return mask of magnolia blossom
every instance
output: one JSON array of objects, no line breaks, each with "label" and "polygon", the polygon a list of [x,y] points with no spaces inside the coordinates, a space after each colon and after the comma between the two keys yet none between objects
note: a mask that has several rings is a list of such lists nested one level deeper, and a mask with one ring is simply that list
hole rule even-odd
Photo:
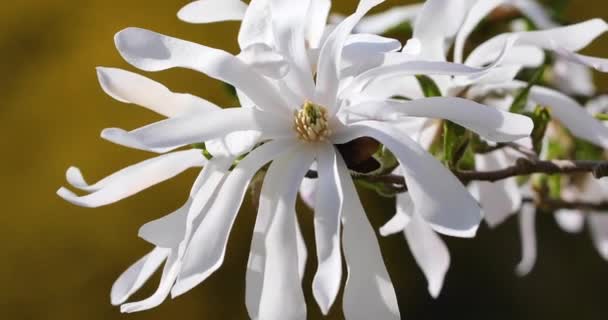
[{"label": "magnolia blossom", "polygon": [[[452,98],[433,98],[403,102],[386,99],[361,99],[359,72],[373,72],[368,65],[352,65],[344,72],[343,58],[350,32],[366,12],[382,1],[363,0],[354,13],[337,26],[322,41],[317,59],[311,59],[311,38],[306,36],[309,6],[316,2],[275,0],[268,3],[272,40],[264,43],[254,40],[239,56],[138,28],[127,28],[116,35],[116,46],[126,61],[144,71],[159,71],[178,67],[191,69],[236,86],[244,107],[221,109],[206,101],[187,94],[177,94],[146,78],[117,69],[99,69],[100,81],[107,93],[120,101],[142,105],[169,118],[135,130],[105,129],[102,136],[110,141],[130,147],[165,154],[159,157],[120,171],[93,185],[88,185],[77,169],[68,170],[68,180],[73,186],[92,193],[81,197],[64,188],[57,193],[67,200],[81,206],[96,207],[120,200],[191,167],[204,166],[185,205],[174,213],[143,226],[139,234],[157,247],[127,270],[115,283],[112,293],[113,304],[122,304],[147,281],[153,272],[165,263],[160,286],[150,298],[121,306],[125,313],[148,309],[161,303],[169,294],[181,295],[203,281],[221,266],[230,232],[250,181],[261,168],[271,162],[263,184],[246,277],[247,288],[246,303],[251,319],[305,319],[306,311],[301,284],[306,258],[306,249],[300,234],[295,209],[297,192],[306,173],[315,164],[318,175],[314,219],[318,267],[313,283],[314,296],[323,312],[327,313],[336,298],[342,279],[342,251],[348,271],[343,307],[347,319],[364,318],[400,319],[396,298],[373,231],[367,221],[344,159],[335,146],[363,137],[374,138],[390,149],[401,163],[401,173],[406,177],[415,215],[435,230],[448,235],[473,236],[481,218],[479,207],[463,185],[444,167],[396,125],[386,122],[351,118],[349,110],[363,108],[351,104],[357,101],[371,107],[401,108],[400,116],[446,118],[496,141],[512,141],[529,135],[533,125],[528,118],[503,112],[468,100]],[[447,64],[408,61],[403,72],[478,77],[492,70]],[[255,0],[248,8],[236,2],[201,1],[189,8],[212,3],[225,19],[246,18],[255,7]],[[213,159],[207,161],[198,150],[170,151],[204,142]],[[179,16],[196,17],[185,10]]]}]

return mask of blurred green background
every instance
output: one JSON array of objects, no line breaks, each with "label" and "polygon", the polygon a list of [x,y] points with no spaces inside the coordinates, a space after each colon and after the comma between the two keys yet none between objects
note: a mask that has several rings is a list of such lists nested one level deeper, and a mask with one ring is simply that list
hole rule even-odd
[{"label": "blurred green background", "polygon": [[[246,319],[244,300],[244,278],[248,250],[255,214],[248,198],[234,229],[223,268],[192,292],[151,311],[124,316],[108,302],[111,285],[121,272],[149,250],[149,246],[136,235],[141,224],[170,212],[181,204],[196,173],[192,171],[115,205],[94,210],[75,207],[59,199],[54,193],[64,182],[64,172],[71,165],[80,166],[91,181],[146,158],[148,154],[115,146],[100,139],[99,132],[106,127],[134,128],[159,118],[149,112],[117,102],[105,95],[97,84],[94,66],[113,66],[132,70],[114,50],[113,34],[126,26],[142,27],[235,52],[238,24],[189,25],[176,19],[176,12],[188,0],[17,0],[4,2],[0,7],[0,121],[3,175],[0,189],[4,206],[0,218],[2,249],[0,255],[0,319],[169,319]],[[491,232],[484,226],[476,240],[449,240],[453,261],[443,293],[437,301],[429,297],[423,276],[415,264],[402,237],[396,236],[381,240],[384,255],[396,288],[404,318],[414,319],[606,319],[605,299],[608,288],[608,264],[595,253],[587,234],[572,236],[558,230],[551,216],[540,216],[539,221],[539,261],[532,275],[520,280],[513,273],[520,254],[515,219]],[[194,72],[181,70],[148,75],[179,92],[191,92],[224,106],[233,103],[222,85]],[[574,0],[567,11],[568,20],[573,22],[595,17],[608,18],[608,3],[604,0]],[[364,193],[369,214],[376,228],[391,216],[391,204]],[[604,36],[585,52],[608,57],[608,36]],[[354,8],[354,0],[335,1],[335,10],[346,14]],[[318,307],[309,301],[309,319],[321,319]],[[305,232],[311,240],[310,214],[302,214]],[[339,305],[333,308],[329,319],[342,319]],[[304,286],[309,300],[312,265]],[[598,76],[601,90],[607,90],[606,75]],[[388,1],[381,9],[405,1]],[[148,286],[140,298],[153,291],[154,286]]]}]

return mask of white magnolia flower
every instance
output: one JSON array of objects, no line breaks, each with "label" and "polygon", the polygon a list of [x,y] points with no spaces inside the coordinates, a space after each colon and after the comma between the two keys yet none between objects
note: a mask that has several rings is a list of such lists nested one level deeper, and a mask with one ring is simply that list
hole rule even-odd
[{"label": "white magnolia flower", "polygon": [[[155,294],[146,300],[121,306],[127,312],[149,309],[161,303],[169,294],[181,295],[203,281],[222,265],[230,231],[250,181],[261,168],[271,163],[264,181],[246,277],[247,287],[246,304],[252,319],[305,319],[306,311],[301,285],[306,253],[295,213],[295,199],[302,180],[311,166],[316,163],[318,175],[314,217],[318,264],[313,286],[314,296],[323,312],[327,313],[338,293],[342,277],[342,249],[348,272],[343,305],[347,319],[365,318],[400,319],[396,298],[373,231],[367,221],[345,162],[335,146],[363,137],[374,138],[389,148],[400,161],[402,174],[406,177],[415,215],[439,233],[461,236],[473,236],[481,218],[478,204],[451,173],[400,129],[388,122],[349,120],[349,108],[356,92],[349,84],[359,85],[355,72],[348,80],[343,75],[342,60],[349,34],[361,17],[382,0],[362,0],[354,14],[343,21],[324,40],[314,69],[311,65],[305,39],[308,1],[270,0],[273,41],[248,58],[137,28],[127,28],[116,35],[117,49],[128,62],[144,71],[159,71],[178,67],[192,69],[235,86],[245,100],[252,102],[245,107],[222,109],[191,95],[173,93],[158,83],[134,74],[114,69],[100,69],[100,80],[106,92],[118,100],[145,106],[169,118],[129,132],[119,129],[106,129],[103,134],[106,139],[130,147],[163,153],[196,143],[205,142],[214,159],[206,160],[199,150],[175,151],[123,170],[89,187],[75,169],[68,171],[68,182],[92,194],[80,197],[64,188],[59,191],[60,196],[78,205],[93,207],[118,201],[191,167],[204,166],[186,204],[175,213],[143,226],[139,234],[157,247],[126,271],[113,286],[112,301],[116,304],[123,303],[165,262],[161,283]],[[466,100],[450,98],[433,98],[405,102],[366,99],[364,103],[372,108],[400,106],[400,113],[392,113],[392,118],[405,116],[445,118],[465,126],[485,137],[508,142],[529,135],[533,125],[527,118],[507,113]],[[479,75],[490,71],[442,63],[416,63],[410,61],[404,69],[412,74]],[[208,1],[223,9],[245,8],[236,4]],[[278,73],[264,66],[269,60],[273,66],[285,65],[287,70]],[[245,155],[232,170],[233,160],[240,155]],[[240,16],[226,13],[224,17],[237,20]]]}]

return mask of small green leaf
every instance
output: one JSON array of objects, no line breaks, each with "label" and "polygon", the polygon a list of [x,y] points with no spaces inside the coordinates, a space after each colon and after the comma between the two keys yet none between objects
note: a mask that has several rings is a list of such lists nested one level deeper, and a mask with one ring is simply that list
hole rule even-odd
[{"label": "small green leaf", "polygon": [[561,175],[552,175],[547,177],[547,185],[549,193],[549,197],[553,198],[554,199],[561,199],[562,177]]},{"label": "small green leaf", "polygon": [[533,147],[536,153],[540,154],[542,150],[544,138],[549,124],[551,120],[551,115],[549,109],[539,106],[537,106],[533,112],[526,115],[532,119],[534,124],[534,128],[531,135],[533,143]]},{"label": "small green leaf", "polygon": [[425,75],[416,75],[416,79],[418,80],[419,85],[420,85],[425,96],[426,97],[437,97],[442,96],[441,91],[433,79]]},{"label": "small green leaf", "polygon": [[357,179],[354,180],[356,184],[363,188],[373,191],[379,195],[383,197],[390,198],[394,198],[398,193],[396,190],[385,183],[381,182],[376,182],[368,181],[364,179]]},{"label": "small green leaf", "polygon": [[443,147],[444,163],[450,168],[456,168],[465,151],[468,146],[470,139],[465,128],[449,121],[444,121],[444,138]]},{"label": "small green leaf", "polygon": [[608,114],[602,113],[598,113],[600,114],[596,114],[595,117],[599,120],[604,121],[608,121]]},{"label": "small green leaf", "polygon": [[510,112],[517,113],[522,113],[525,109],[528,102],[529,94],[533,86],[539,84],[543,77],[546,68],[545,64],[535,71],[530,80],[526,88],[522,89],[515,98],[510,108]]}]

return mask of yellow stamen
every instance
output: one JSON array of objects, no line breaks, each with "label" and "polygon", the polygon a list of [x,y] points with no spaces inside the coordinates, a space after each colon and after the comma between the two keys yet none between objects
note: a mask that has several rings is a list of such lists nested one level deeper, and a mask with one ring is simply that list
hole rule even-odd
[{"label": "yellow stamen", "polygon": [[323,106],[317,105],[307,100],[300,111],[296,111],[294,118],[294,127],[300,139],[307,142],[316,142],[325,141],[331,133],[328,123],[328,116],[327,111]]}]

